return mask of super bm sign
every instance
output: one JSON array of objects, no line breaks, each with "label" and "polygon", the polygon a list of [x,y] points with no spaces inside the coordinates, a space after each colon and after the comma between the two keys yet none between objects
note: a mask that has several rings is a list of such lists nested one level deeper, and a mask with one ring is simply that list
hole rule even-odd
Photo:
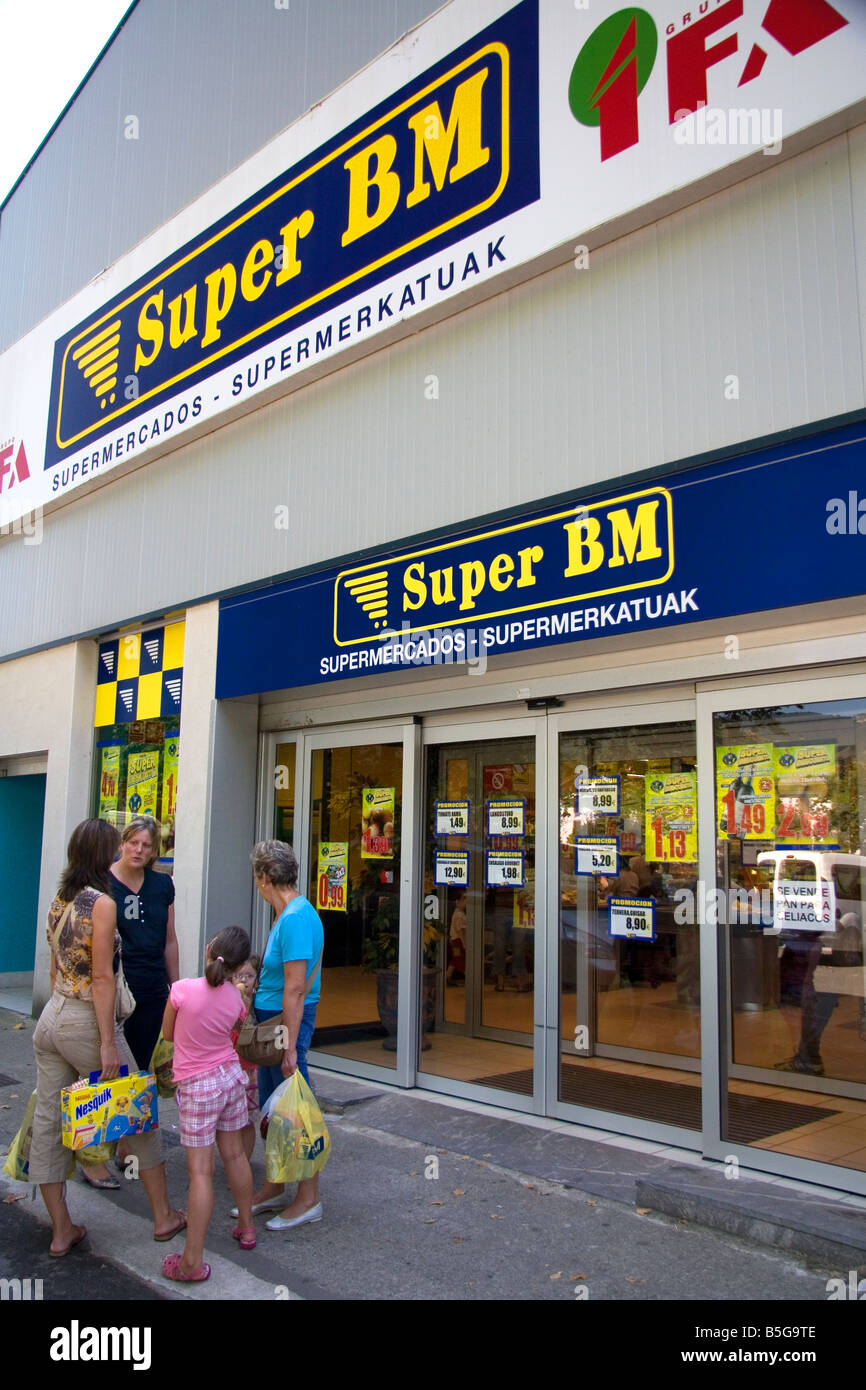
[{"label": "super bm sign", "polygon": [[341,572],[334,585],[334,642],[339,646],[378,641],[387,632],[409,632],[478,622],[508,614],[559,608],[581,599],[663,584],[673,574],[674,562],[672,505],[669,491],[658,486],[573,509]]},{"label": "super bm sign", "polygon": [[[86,449],[89,442],[205,381],[209,376],[399,270],[538,199],[538,20],[535,0],[520,5],[208,229],[56,342],[45,467]],[[309,359],[316,346],[303,338],[294,346],[300,363]],[[357,326],[348,320],[327,331],[347,340]],[[204,406],[193,394],[184,407],[195,416]],[[390,316],[406,306],[389,303],[382,312]],[[428,287],[417,283],[411,294],[424,298]]]}]

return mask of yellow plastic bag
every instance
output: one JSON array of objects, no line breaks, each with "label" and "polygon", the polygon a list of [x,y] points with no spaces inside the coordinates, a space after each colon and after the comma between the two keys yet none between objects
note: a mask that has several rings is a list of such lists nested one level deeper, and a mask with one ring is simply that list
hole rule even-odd
[{"label": "yellow plastic bag", "polygon": [[266,1173],[268,1181],[278,1183],[295,1182],[310,1178],[324,1167],[330,1154],[331,1143],[329,1133],[314,1095],[300,1072],[296,1070],[282,1088],[269,1117],[266,1144]]},{"label": "yellow plastic bag", "polygon": [[[34,1090],[28,1103],[21,1126],[9,1149],[2,1170],[15,1181],[29,1182],[29,1163],[33,1124],[38,1093]],[[75,1160],[71,1155],[66,1177],[70,1177],[74,1170]]]},{"label": "yellow plastic bag", "polygon": [[174,1044],[164,1039],[161,1031],[150,1061],[150,1072],[154,1074],[156,1079],[157,1093],[160,1098],[166,1099],[174,1097],[177,1087],[173,1074],[173,1060]]}]

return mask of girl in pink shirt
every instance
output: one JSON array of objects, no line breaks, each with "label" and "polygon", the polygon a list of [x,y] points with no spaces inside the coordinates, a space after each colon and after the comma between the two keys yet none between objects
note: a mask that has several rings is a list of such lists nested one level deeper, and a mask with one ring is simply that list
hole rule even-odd
[{"label": "girl in pink shirt", "polygon": [[182,1255],[168,1255],[163,1263],[163,1275],[175,1281],[196,1282],[208,1279],[211,1267],[203,1260],[204,1242],[213,1207],[214,1142],[218,1146],[239,1215],[233,1234],[245,1251],[256,1247],[251,1208],[253,1181],[241,1134],[248,1122],[245,1080],[230,1036],[238,1018],[246,1015],[245,1003],[230,977],[250,956],[249,934],[236,925],[223,930],[207,945],[205,977],[179,980],[172,985],[163,1021],[163,1036],[174,1043],[173,1073],[177,1086],[181,1141],[186,1150],[190,1183],[185,1247]]}]

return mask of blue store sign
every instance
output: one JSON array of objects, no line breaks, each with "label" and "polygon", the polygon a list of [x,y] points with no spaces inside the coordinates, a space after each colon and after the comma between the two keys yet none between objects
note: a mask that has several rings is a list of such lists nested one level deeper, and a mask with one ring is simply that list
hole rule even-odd
[{"label": "blue store sign", "polygon": [[[538,0],[526,0],[248,199],[56,341],[44,466],[50,469],[112,430],[117,432],[104,462],[111,462],[118,437],[126,454],[156,437],[152,429],[125,432],[140,415],[205,382],[217,372],[403,270],[532,203],[539,198],[538,53]],[[201,392],[177,407],[179,424],[202,413]],[[380,327],[404,307],[388,294],[377,309]],[[427,298],[427,274],[410,291],[412,305]],[[305,338],[296,345],[302,362],[320,349]],[[334,332],[342,340],[352,328],[347,319]],[[366,310],[366,328],[372,332],[375,303]],[[494,241],[489,252],[493,262],[505,259]],[[162,422],[166,432],[176,425],[173,409]],[[98,466],[98,451],[87,462]]]},{"label": "blue store sign", "polygon": [[866,496],[861,504],[856,490],[866,476],[866,425],[858,423],[668,475],[664,479],[544,507],[494,525],[466,527],[452,535],[394,549],[374,557],[221,601],[216,693],[219,698],[432,665],[472,662],[486,656],[852,596],[865,590]]}]

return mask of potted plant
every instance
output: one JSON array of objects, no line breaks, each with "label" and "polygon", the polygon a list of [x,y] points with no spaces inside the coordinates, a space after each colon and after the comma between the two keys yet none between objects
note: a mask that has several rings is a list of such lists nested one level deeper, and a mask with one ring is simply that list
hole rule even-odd
[{"label": "potted plant", "polygon": [[[399,902],[395,897],[383,896],[379,900],[370,935],[365,942],[363,969],[376,973],[377,987],[377,1006],[380,1019],[388,1034],[383,1043],[384,1050],[395,1051],[397,1046],[398,996]],[[440,933],[432,923],[424,922],[421,1025],[423,1034],[433,1029],[435,1024],[436,973],[437,950]],[[426,1051],[431,1045],[428,1039],[422,1035],[421,1048]]]}]

